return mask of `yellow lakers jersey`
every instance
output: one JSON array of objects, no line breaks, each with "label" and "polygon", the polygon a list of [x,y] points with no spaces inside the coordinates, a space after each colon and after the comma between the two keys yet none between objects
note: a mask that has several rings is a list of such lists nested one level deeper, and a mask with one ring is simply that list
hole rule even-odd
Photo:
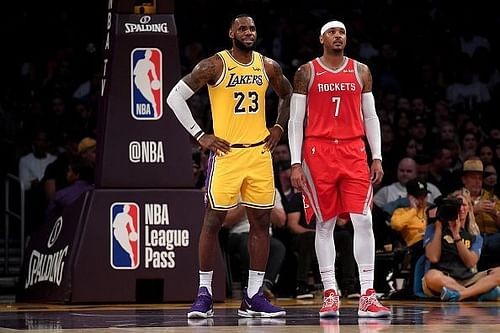
[{"label": "yellow lakers jersey", "polygon": [[247,64],[240,63],[232,57],[229,51],[225,50],[218,53],[224,64],[223,72],[217,82],[213,85],[208,85],[213,120],[214,134],[226,140],[232,144],[250,144],[260,142],[270,134],[266,126],[265,103],[265,96],[269,81],[265,72],[262,55],[257,52],[253,52],[251,62]]}]

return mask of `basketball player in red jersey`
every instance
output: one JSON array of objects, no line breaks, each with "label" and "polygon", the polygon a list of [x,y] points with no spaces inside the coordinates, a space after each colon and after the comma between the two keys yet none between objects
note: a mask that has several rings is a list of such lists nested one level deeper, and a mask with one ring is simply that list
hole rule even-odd
[{"label": "basketball player in red jersey", "polygon": [[[350,217],[354,228],[354,255],[358,265],[361,291],[358,313],[359,317],[386,317],[391,315],[390,310],[379,303],[373,288],[375,251],[371,212],[372,194],[372,185],[381,182],[383,175],[381,149],[380,125],[375,108],[370,69],[365,65],[343,55],[346,43],[346,27],[341,21],[330,21],[321,28],[320,42],[323,46],[323,55],[301,66],[294,76],[294,91],[291,101],[289,128],[289,140],[292,164],[291,182],[294,187],[303,192],[307,220],[316,217],[316,230],[315,247],[324,289],[324,303],[319,313],[321,317],[338,317],[340,303],[335,273],[335,249],[333,233],[337,217]],[[364,141],[365,135],[369,143],[373,161],[369,169]]]}]

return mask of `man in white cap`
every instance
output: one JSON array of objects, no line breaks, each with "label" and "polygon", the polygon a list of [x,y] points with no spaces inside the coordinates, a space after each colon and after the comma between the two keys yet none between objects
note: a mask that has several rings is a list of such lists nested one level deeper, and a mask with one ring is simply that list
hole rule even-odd
[{"label": "man in white cap", "polygon": [[[371,185],[380,183],[383,176],[381,149],[380,123],[375,110],[375,101],[372,92],[372,77],[369,67],[343,55],[346,44],[346,27],[341,21],[330,21],[321,28],[319,40],[323,47],[322,56],[302,65],[297,71],[294,78],[294,89],[290,107],[289,136],[292,164],[291,182],[294,187],[304,193],[307,220],[316,215],[316,232],[315,247],[324,289],[324,303],[319,313],[320,317],[334,317],[339,315],[339,296],[335,273],[335,249],[333,234],[337,218],[351,218],[354,230],[354,256],[358,265],[361,294],[358,311],[359,317],[385,317],[391,314],[388,308],[380,304],[373,289],[375,249],[371,210],[373,189]],[[369,143],[372,161],[369,169],[364,140],[365,136]]]}]

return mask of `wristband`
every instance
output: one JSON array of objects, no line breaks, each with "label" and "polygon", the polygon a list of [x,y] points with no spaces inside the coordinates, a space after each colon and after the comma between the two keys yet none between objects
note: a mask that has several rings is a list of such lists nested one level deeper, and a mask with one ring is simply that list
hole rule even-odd
[{"label": "wristband", "polygon": [[275,123],[273,127],[279,127],[281,129],[282,133],[284,133],[284,129],[283,128],[280,124],[276,123],[276,125]]},{"label": "wristband", "polygon": [[198,131],[200,132],[197,132],[194,136],[197,141],[199,141],[199,140],[205,133],[202,131]]}]

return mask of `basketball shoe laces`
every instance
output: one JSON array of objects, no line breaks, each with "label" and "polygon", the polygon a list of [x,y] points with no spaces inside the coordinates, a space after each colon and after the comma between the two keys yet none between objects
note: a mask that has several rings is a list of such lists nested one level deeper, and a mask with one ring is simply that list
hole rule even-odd
[{"label": "basketball shoe laces", "polygon": [[211,296],[205,293],[200,293],[197,297],[194,304],[193,303],[193,307],[202,308],[209,307],[211,302]]},{"label": "basketball shoe laces", "polygon": [[360,302],[360,307],[362,311],[368,311],[368,308],[371,306],[369,305],[373,305],[378,308],[383,308],[382,304],[379,302],[377,298],[375,293],[372,293],[370,296],[366,297],[361,297]]},{"label": "basketball shoe laces", "polygon": [[333,305],[338,306],[339,300],[339,296],[333,293],[331,293],[326,297],[324,298],[323,307],[325,308],[329,308],[335,306]]}]

